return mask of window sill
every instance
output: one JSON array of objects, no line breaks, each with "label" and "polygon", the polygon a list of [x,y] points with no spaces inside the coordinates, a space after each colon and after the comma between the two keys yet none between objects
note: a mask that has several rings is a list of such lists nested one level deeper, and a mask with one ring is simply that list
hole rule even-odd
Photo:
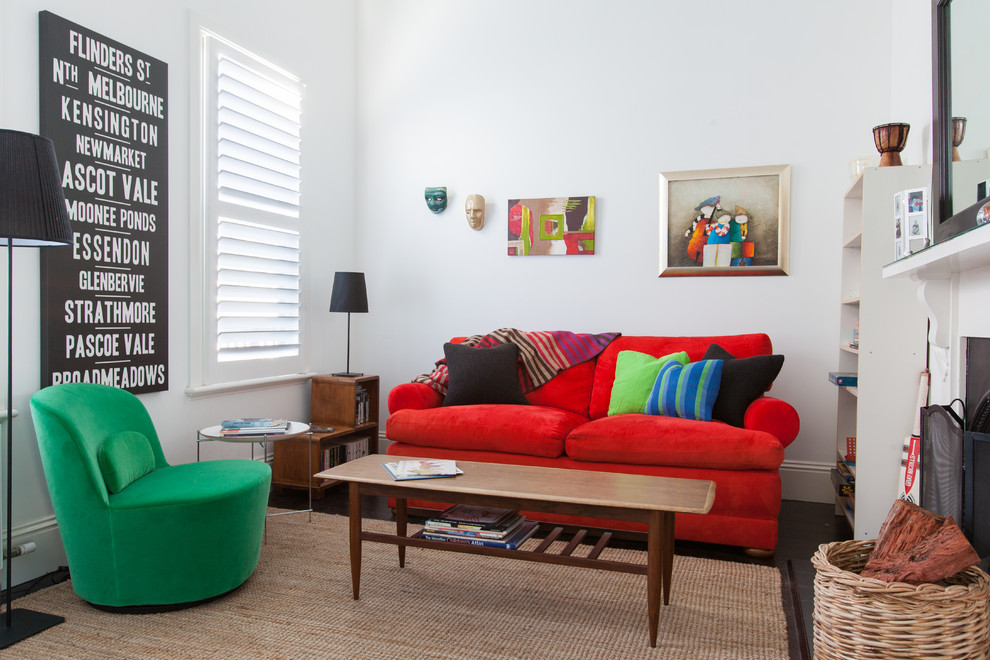
[{"label": "window sill", "polygon": [[279,376],[206,385],[186,386],[185,391],[186,396],[192,398],[198,398],[224,394],[296,384],[308,380],[317,374],[313,372],[304,372],[306,373],[291,374]]}]

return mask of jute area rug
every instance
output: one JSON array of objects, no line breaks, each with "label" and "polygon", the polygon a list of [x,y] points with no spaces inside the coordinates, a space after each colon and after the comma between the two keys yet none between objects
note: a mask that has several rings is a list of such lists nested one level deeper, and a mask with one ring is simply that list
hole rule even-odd
[{"label": "jute area rug", "polygon": [[[3,651],[2,658],[157,658],[180,659],[223,658],[451,658],[518,659],[541,658],[630,658],[768,660],[789,658],[779,570],[771,567],[675,556],[670,606],[662,607],[657,648],[649,648],[645,576],[413,548],[407,549],[406,568],[399,569],[395,545],[364,543],[360,601],[351,596],[346,517],[314,513],[310,524],[305,514],[270,518],[258,568],[245,584],[226,596],[197,607],[162,614],[121,614],[99,611],[77,598],[68,581],[18,599],[13,605],[63,615],[67,621]],[[609,558],[646,562],[643,551],[612,548]],[[365,529],[394,533],[394,522],[365,520]],[[589,546],[577,549],[579,557],[588,553]]]}]

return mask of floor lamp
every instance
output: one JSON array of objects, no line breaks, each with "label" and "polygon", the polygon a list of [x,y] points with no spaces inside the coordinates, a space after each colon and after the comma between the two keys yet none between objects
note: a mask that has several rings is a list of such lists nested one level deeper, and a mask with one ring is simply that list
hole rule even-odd
[{"label": "floor lamp", "polygon": [[350,313],[368,313],[368,307],[365,274],[361,272],[336,272],[334,276],[329,312],[344,312],[348,313],[347,336],[347,356],[346,371],[331,374],[335,376],[346,377],[354,377],[364,375],[360,373],[351,373],[349,366],[350,338]]},{"label": "floor lamp", "polygon": [[22,132],[0,129],[0,244],[7,247],[7,280],[8,350],[7,354],[6,531],[5,557],[6,563],[6,580],[5,614],[0,622],[0,648],[4,648],[64,621],[64,617],[23,609],[12,610],[12,580],[11,561],[12,539],[12,501],[13,399],[12,395],[13,295],[12,265],[13,247],[38,247],[71,244],[72,236],[54,145],[50,139]]}]

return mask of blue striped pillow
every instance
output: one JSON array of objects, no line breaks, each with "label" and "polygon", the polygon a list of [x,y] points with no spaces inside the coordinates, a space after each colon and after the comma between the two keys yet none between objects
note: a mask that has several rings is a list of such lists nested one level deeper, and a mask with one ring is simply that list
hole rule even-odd
[{"label": "blue striped pillow", "polygon": [[712,411],[720,386],[723,364],[723,360],[712,359],[682,365],[675,361],[669,361],[663,365],[655,381],[643,412],[652,415],[673,416],[704,421],[712,421]]}]

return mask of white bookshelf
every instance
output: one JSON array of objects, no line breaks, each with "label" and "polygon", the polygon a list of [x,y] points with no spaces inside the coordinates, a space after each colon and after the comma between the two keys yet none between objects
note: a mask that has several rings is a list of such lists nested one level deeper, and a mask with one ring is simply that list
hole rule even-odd
[{"label": "white bookshelf", "polygon": [[[837,398],[836,444],[837,461],[845,452],[847,436],[857,437],[855,505],[852,511],[836,498],[837,511],[845,513],[857,539],[874,538],[897,495],[900,457],[904,438],[910,434],[920,372],[924,369],[926,354],[926,317],[916,302],[916,284],[884,278],[883,267],[894,259],[893,195],[898,191],[930,185],[930,166],[867,168],[847,191],[843,203],[839,312],[840,323],[836,370],[858,373],[857,387],[838,387]],[[858,323],[859,348],[849,346]]]}]

